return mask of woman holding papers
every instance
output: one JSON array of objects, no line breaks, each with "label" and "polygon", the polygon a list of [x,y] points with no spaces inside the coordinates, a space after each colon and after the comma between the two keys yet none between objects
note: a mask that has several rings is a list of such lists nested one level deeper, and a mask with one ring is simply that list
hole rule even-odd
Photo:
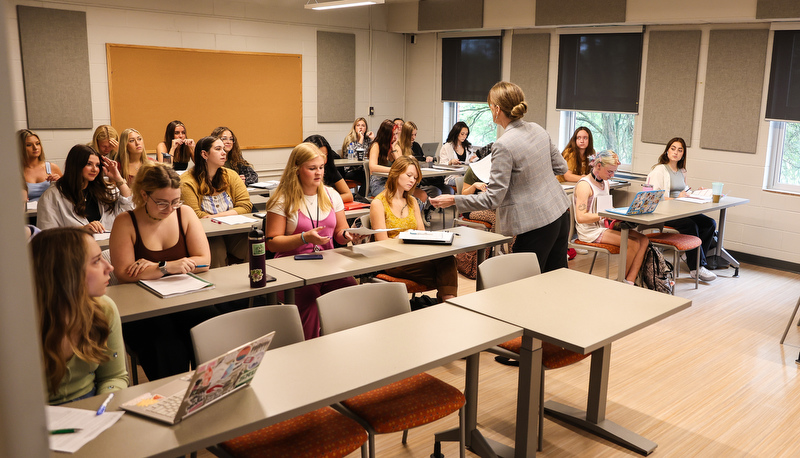
[{"label": "woman holding papers", "polygon": [[[201,139],[195,147],[194,167],[181,175],[181,197],[186,204],[193,209],[199,218],[244,214],[252,211],[252,205],[245,184],[236,172],[224,166],[227,157],[222,139],[208,136]],[[247,259],[247,234],[235,234],[212,238],[211,244],[212,259],[211,266],[216,267],[237,263]]]},{"label": "woman holding papers", "polygon": [[188,137],[185,125],[180,120],[174,120],[166,126],[164,141],[159,143],[156,149],[158,162],[162,162],[165,154],[172,157],[172,163],[175,170],[187,170],[189,161],[194,159],[195,144],[194,140]]},{"label": "woman holding papers", "polygon": [[42,352],[49,404],[60,404],[120,390],[129,386],[119,313],[115,304],[105,293],[113,267],[101,254],[101,250],[88,231],[77,228],[58,228],[41,232],[31,242],[36,300]]},{"label": "woman holding papers", "polygon": [[[397,237],[400,232],[408,230],[424,230],[420,211],[412,194],[420,182],[421,172],[417,160],[410,156],[402,156],[395,161],[390,170],[385,189],[372,202],[370,209],[370,222],[373,229],[399,229],[391,231],[375,233],[375,240],[381,240]],[[458,287],[458,276],[454,256],[446,257],[386,270],[389,275],[436,287],[438,300],[444,301],[457,295]]]},{"label": "woman holding papers", "polygon": [[27,129],[23,129],[18,132],[18,143],[27,195],[27,199],[31,201],[35,201],[39,199],[44,192],[49,188],[52,183],[57,181],[61,177],[62,173],[61,169],[56,165],[50,162],[46,161],[41,142],[37,133]]},{"label": "woman holding papers", "polygon": [[[664,199],[670,199],[689,196],[691,192],[686,183],[686,146],[683,138],[675,137],[668,142],[663,152],[647,177],[647,183],[653,186],[653,190],[666,190]],[[666,222],[665,225],[672,227],[682,234],[692,235],[701,238],[700,271],[690,270],[691,277],[696,278],[699,274],[699,279],[706,282],[715,280],[717,276],[706,268],[706,261],[705,254],[710,248],[716,229],[716,222],[711,218],[703,214],[699,214]],[[697,265],[697,254],[695,250],[686,251],[686,261],[690,269]]]},{"label": "woman holding papers", "polygon": [[[323,185],[325,157],[319,148],[311,143],[301,143],[292,150],[279,184],[267,203],[266,236],[268,249],[275,253],[276,258],[333,249],[333,239],[344,246],[354,237],[345,231],[348,227],[344,212],[344,205],[338,192]],[[306,339],[318,337],[320,329],[319,315],[316,300],[319,296],[333,290],[356,284],[354,277],[346,278],[302,287],[295,290],[295,298],[301,317]]]},{"label": "woman holding papers", "polygon": [[517,85],[507,82],[499,82],[489,91],[488,102],[494,121],[505,129],[504,134],[493,144],[490,178],[486,192],[469,195],[441,196],[431,199],[434,206],[447,207],[456,204],[459,212],[487,209],[497,209],[497,221],[496,232],[517,237],[513,248],[515,252],[536,252],[543,273],[567,266],[567,247],[569,231],[569,201],[555,176],[567,172],[567,164],[545,130],[540,126],[521,119],[528,109],[523,92]]},{"label": "woman holding papers", "polygon": [[[64,175],[42,195],[38,205],[37,225],[42,229],[70,226],[82,226],[94,233],[110,232],[117,215],[133,208],[131,197],[131,190],[122,175],[116,162],[102,156],[90,147],[85,145],[75,145],[68,153],[65,164]],[[104,171],[109,181],[103,179]]]},{"label": "woman holding papers", "polygon": [[[609,196],[609,181],[614,175],[620,162],[616,154],[611,150],[598,153],[592,161],[592,168],[589,174],[581,179],[574,188],[574,195],[576,228],[579,240],[586,242],[620,246],[621,238],[621,232],[605,227],[605,220],[599,216],[597,206],[598,196]],[[629,231],[626,264],[626,282],[633,284],[638,274],[646,252],[649,242],[646,236],[636,231]]]},{"label": "woman holding papers", "polygon": [[[180,178],[172,168],[164,164],[150,161],[141,168],[133,184],[133,198],[136,208],[119,216],[111,235],[109,247],[116,277],[122,283],[156,279],[169,275],[207,271],[211,256],[207,239],[199,220],[192,209],[182,204]],[[219,314],[213,306],[127,323],[123,326],[126,343],[137,356],[147,376],[151,380],[186,371],[189,363],[194,361],[189,328]]]},{"label": "woman holding papers", "polygon": [[567,162],[569,169],[564,175],[558,175],[559,182],[569,181],[570,182],[577,182],[590,171],[589,158],[596,153],[593,146],[593,137],[591,132],[587,127],[581,126],[576,129],[568,144],[562,153],[562,155]]},{"label": "woman holding papers", "polygon": [[218,137],[223,143],[223,148],[226,154],[225,167],[229,168],[237,172],[247,186],[259,181],[259,177],[249,162],[245,160],[242,154],[238,139],[230,129],[224,126],[220,126],[213,130],[211,134],[212,137]]}]

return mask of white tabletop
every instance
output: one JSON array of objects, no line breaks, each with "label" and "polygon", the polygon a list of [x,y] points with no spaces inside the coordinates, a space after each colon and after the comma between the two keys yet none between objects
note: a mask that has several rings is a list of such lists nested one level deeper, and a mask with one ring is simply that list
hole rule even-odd
[{"label": "white tabletop", "polygon": [[721,197],[720,203],[697,203],[674,200],[662,200],[653,213],[640,215],[624,215],[603,211],[599,212],[600,216],[605,218],[622,220],[644,225],[659,224],[672,220],[686,217],[698,214],[721,210],[747,203],[750,199],[738,198],[729,196]]}]

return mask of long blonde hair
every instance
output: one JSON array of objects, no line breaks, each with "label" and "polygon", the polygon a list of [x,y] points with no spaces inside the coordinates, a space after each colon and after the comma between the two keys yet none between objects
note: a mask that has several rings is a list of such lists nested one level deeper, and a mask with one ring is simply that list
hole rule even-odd
[{"label": "long blonde hair", "polygon": [[[118,162],[122,177],[127,180],[130,175],[129,171],[130,163],[130,158],[128,150],[128,137],[133,133],[141,135],[138,130],[132,128],[124,129],[120,137],[118,150],[112,159]],[[142,164],[150,160],[143,147],[140,160]]]},{"label": "long blonde hair", "polygon": [[[285,215],[292,215],[300,209],[304,196],[298,173],[302,165],[318,157],[325,159],[325,156],[319,148],[312,143],[301,143],[292,150],[278,186],[267,202],[267,212],[282,201]],[[321,211],[328,211],[333,207],[321,181],[316,193],[318,198],[318,206]]]},{"label": "long blonde hair", "polygon": [[413,132],[417,130],[417,126],[411,121],[406,121],[403,125],[399,138],[398,143],[403,156],[413,156],[412,147],[412,142]]},{"label": "long blonde hair", "polygon": [[421,171],[418,161],[412,156],[404,155],[395,160],[389,171],[385,187],[385,197],[388,203],[394,197],[398,190],[398,177],[407,171],[408,166],[412,165],[416,168],[417,176],[415,185],[411,190],[403,192],[403,196],[410,207],[416,204],[413,194],[414,189],[421,183]]},{"label": "long blonde hair", "polygon": [[356,126],[359,121],[363,121],[365,125],[364,139],[366,143],[369,137],[366,135],[368,131],[368,124],[365,118],[359,116],[354,122],[352,126],[350,131],[343,141],[342,152],[346,154],[348,146],[351,142],[355,143],[359,143],[358,134],[356,131]]},{"label": "long blonde hair", "polygon": [[108,319],[98,301],[88,295],[86,275],[87,249],[90,233],[82,228],[69,227],[45,230],[31,240],[37,310],[47,384],[50,393],[55,394],[67,372],[67,363],[61,350],[65,339],[76,357],[82,360],[99,364],[110,359],[107,343],[110,331]]},{"label": "long blonde hair", "polygon": [[[112,139],[119,141],[120,137],[116,130],[110,125],[99,125],[93,135],[92,141],[88,145],[100,153],[99,142],[106,140],[110,141]],[[116,155],[116,151],[112,151],[109,155]]]},{"label": "long blonde hair", "polygon": [[41,153],[38,159],[40,164],[42,164],[46,161],[43,148],[43,145],[41,145],[41,140],[37,133],[28,129],[22,129],[18,131],[18,143],[19,149],[21,156],[21,164],[24,169],[28,162],[28,158],[26,150],[26,142],[28,138],[32,136],[37,138],[40,142],[40,149]]}]

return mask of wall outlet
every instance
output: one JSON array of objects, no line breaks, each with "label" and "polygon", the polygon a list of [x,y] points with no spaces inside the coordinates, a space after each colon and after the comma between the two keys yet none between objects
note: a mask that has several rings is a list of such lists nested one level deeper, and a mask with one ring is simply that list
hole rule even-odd
[{"label": "wall outlet", "polygon": [[369,107],[369,114],[370,116],[374,116],[374,107]]}]

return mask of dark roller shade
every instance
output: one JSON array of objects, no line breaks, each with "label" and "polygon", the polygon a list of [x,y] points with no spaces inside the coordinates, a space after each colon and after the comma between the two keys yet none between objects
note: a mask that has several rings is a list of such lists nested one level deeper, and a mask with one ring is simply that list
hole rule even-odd
[{"label": "dark roller shade", "polygon": [[442,101],[473,102],[485,102],[489,91],[494,84],[501,80],[501,36],[481,37],[447,38],[442,40]]}]

